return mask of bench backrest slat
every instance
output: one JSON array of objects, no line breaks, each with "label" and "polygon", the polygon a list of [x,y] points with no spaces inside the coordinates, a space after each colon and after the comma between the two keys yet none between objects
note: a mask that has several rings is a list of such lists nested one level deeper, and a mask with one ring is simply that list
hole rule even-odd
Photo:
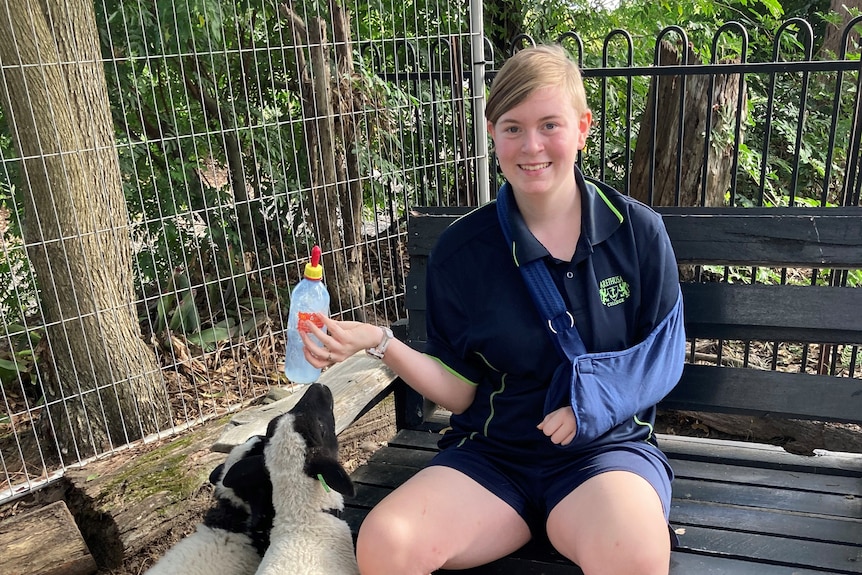
[{"label": "bench backrest slat", "polygon": [[[862,208],[659,208],[680,264],[812,269],[862,269]],[[700,283],[682,282],[686,327],[689,338],[712,340],[783,342],[814,344],[862,344],[862,288],[821,285],[773,285],[714,282]],[[698,411],[711,411],[862,423],[862,375],[857,361],[853,378],[760,369],[687,364],[680,383],[663,404],[667,407]],[[417,350],[425,349],[425,278],[427,259],[440,234],[450,223],[475,208],[417,208],[410,213],[408,248],[411,264],[406,287],[406,303],[409,317],[408,340]]]},{"label": "bench backrest slat", "polygon": [[790,418],[862,423],[862,415],[859,408],[862,395],[862,380],[851,378],[838,378],[831,376],[687,364],[681,381],[661,404],[664,408]]},{"label": "bench backrest slat", "polygon": [[856,269],[862,268],[862,219],[858,208],[657,208],[663,217],[679,263],[781,267],[804,267]]},{"label": "bench backrest slat", "polygon": [[686,320],[686,329],[688,337],[724,339],[803,342],[808,343],[859,343],[862,339],[860,332],[861,311],[854,313],[850,310],[859,309],[862,289],[819,286],[758,285],[715,283],[682,283]]}]

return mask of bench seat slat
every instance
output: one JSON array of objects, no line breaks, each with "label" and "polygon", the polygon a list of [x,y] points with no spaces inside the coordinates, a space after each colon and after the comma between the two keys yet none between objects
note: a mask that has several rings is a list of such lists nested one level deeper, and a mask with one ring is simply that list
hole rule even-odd
[{"label": "bench seat slat", "polygon": [[724,463],[675,459],[672,463],[676,477],[680,479],[707,480],[745,485],[776,488],[833,495],[845,498],[857,498],[862,502],[862,482],[855,478],[804,472],[769,469],[743,465],[732,465]]},{"label": "bench seat slat", "polygon": [[[862,481],[854,477],[837,477],[820,473],[767,469],[744,465],[731,465],[682,459],[673,461],[674,471],[678,479],[703,480],[748,486],[778,488],[782,490],[803,492],[837,497],[842,499],[857,498],[862,506]],[[419,448],[415,444],[408,447],[400,447],[395,444],[371,457],[370,462],[377,464],[419,468],[427,464],[435,452]]]},{"label": "bench seat slat", "polygon": [[671,575],[817,575],[834,574],[834,571],[805,569],[761,563],[753,564],[749,562],[731,558],[712,555],[703,555],[692,553],[673,552],[671,558]]},{"label": "bench seat slat", "polygon": [[[410,466],[398,465],[375,462],[369,462],[354,471],[351,477],[354,482],[382,487],[394,488],[411,478],[422,467],[418,466]],[[430,455],[425,461],[430,461]]]},{"label": "bench seat slat", "polygon": [[776,510],[806,514],[820,514],[851,519],[862,518],[862,499],[839,495],[826,494],[757,486],[678,478],[673,483],[674,497],[714,503],[733,504],[750,508],[758,508],[766,510]]},{"label": "bench seat slat", "polygon": [[854,546],[815,542],[807,542],[803,544],[795,540],[771,536],[697,527],[687,527],[685,535],[680,538],[683,549],[694,551],[707,552],[737,558],[775,563],[789,566],[831,570],[844,573],[862,573],[862,548]]},{"label": "bench seat slat", "polygon": [[804,544],[804,540],[813,540],[862,546],[862,523],[858,520],[850,520],[824,516],[795,514],[791,516],[786,512],[758,508],[757,513],[746,507],[735,505],[720,504],[677,498],[672,501],[671,517],[674,528],[694,526],[786,536],[800,540],[800,544]]},{"label": "bench seat slat", "polygon": [[855,480],[862,478],[862,457],[856,454],[828,452],[810,456],[789,453],[779,446],[732,440],[657,434],[660,448],[672,459],[711,462],[732,465],[736,465],[842,477],[849,477]]},{"label": "bench seat slat", "polygon": [[662,408],[696,411],[745,414],[825,421],[837,421],[862,423],[862,413],[859,409],[859,403],[862,396],[862,380],[818,375],[702,365],[685,364],[681,381],[661,403]]}]

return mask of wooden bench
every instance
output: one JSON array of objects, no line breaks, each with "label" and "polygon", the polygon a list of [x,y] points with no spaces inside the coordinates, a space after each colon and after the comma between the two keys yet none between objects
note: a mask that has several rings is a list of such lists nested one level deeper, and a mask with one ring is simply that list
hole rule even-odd
[{"label": "wooden bench", "polygon": [[[794,455],[775,445],[690,437],[659,435],[660,445],[670,458],[675,472],[671,520],[682,544],[672,554],[671,574],[771,574],[862,573],[862,455],[820,452],[813,456]],[[857,424],[862,422],[862,366],[857,345],[862,343],[862,289],[841,287],[841,275],[823,277],[816,285],[768,285],[721,281],[710,267],[706,275],[715,281],[686,281],[683,285],[687,334],[696,343],[679,384],[660,407],[670,409]],[[734,209],[678,208],[662,210],[679,262],[693,276],[705,265],[740,266],[736,270],[787,268],[810,270],[862,270],[862,208]],[[437,449],[438,432],[446,423],[446,416],[402,384],[395,388],[398,434],[364,466],[353,473],[358,493],[348,501],[345,516],[355,533],[370,508],[429,461]],[[419,351],[425,347],[425,274],[427,257],[442,230],[466,211],[458,208],[414,210],[408,222],[410,267],[406,296],[409,321],[395,325],[399,336]],[[504,574],[577,574],[581,571],[538,539],[514,554],[469,573]],[[747,345],[747,341],[761,342],[772,354],[772,341],[793,342],[761,362],[757,357],[759,344]],[[802,373],[798,364],[786,371],[769,368],[778,360],[795,354],[807,366]],[[704,360],[703,343],[713,348],[712,361]],[[739,349],[742,359],[727,361]]]}]

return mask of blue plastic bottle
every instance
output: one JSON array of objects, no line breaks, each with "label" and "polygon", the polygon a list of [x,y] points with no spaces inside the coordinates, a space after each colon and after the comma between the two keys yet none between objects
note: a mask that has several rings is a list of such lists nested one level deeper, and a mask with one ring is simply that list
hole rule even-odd
[{"label": "blue plastic bottle", "polygon": [[[321,370],[311,365],[305,358],[303,352],[304,345],[300,336],[300,321],[313,321],[321,328],[326,329],[322,322],[314,320],[314,314],[329,316],[330,295],[322,281],[323,269],[320,263],[321,253],[319,246],[313,246],[311,260],[305,267],[304,276],[292,291],[289,309],[285,364],[285,374],[288,380],[295,384],[309,384],[318,380]],[[319,342],[315,337],[311,336],[312,341]]]}]

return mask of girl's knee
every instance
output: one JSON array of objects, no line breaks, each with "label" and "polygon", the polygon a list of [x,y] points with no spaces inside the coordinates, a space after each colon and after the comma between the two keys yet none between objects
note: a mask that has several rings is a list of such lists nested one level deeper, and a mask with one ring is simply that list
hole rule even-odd
[{"label": "girl's knee", "polygon": [[416,539],[410,525],[399,518],[390,516],[374,508],[368,515],[360,527],[356,545],[357,561],[362,575],[412,574],[419,575],[426,572],[416,570],[420,563],[417,556],[419,551],[415,544]]}]

